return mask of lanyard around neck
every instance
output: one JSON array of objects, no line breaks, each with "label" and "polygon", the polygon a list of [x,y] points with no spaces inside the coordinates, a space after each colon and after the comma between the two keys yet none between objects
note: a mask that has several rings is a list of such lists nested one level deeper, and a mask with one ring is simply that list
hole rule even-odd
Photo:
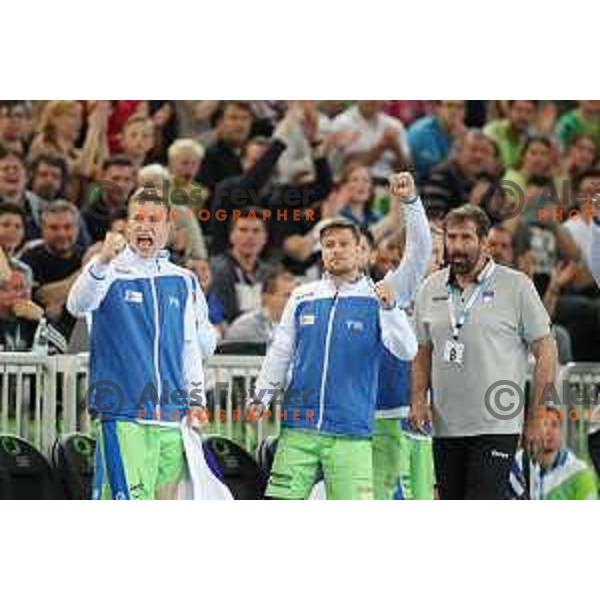
[{"label": "lanyard around neck", "polygon": [[482,278],[478,281],[469,297],[457,318],[454,297],[455,296],[453,287],[448,284],[448,308],[453,340],[457,341],[459,336],[459,331],[465,323],[469,313],[475,304],[488,281],[490,280],[495,268],[495,263],[486,268],[486,272]]}]

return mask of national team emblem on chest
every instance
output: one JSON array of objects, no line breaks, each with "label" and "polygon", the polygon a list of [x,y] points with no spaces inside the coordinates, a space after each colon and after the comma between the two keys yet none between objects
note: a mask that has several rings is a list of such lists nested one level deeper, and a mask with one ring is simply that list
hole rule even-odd
[{"label": "national team emblem on chest", "polygon": [[124,298],[126,302],[135,303],[139,304],[143,302],[143,293],[139,291],[133,290],[126,290]]},{"label": "national team emblem on chest", "polygon": [[364,331],[364,325],[363,321],[353,320],[346,320],[346,325],[349,331],[360,332]]},{"label": "national team emblem on chest", "polygon": [[316,318],[314,314],[302,314],[300,318],[300,324],[303,326],[307,326],[314,325],[316,321]]},{"label": "national team emblem on chest", "polygon": [[488,303],[492,301],[493,300],[495,296],[495,292],[492,290],[487,290],[482,293],[482,300],[484,303]]},{"label": "national team emblem on chest", "polygon": [[169,306],[169,307],[180,308],[180,299],[175,296],[169,296],[168,302]]}]

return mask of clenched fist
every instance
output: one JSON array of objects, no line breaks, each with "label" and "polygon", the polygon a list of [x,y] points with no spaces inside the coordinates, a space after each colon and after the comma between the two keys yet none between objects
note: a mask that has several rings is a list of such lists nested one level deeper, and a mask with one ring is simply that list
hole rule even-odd
[{"label": "clenched fist", "polygon": [[384,309],[389,309],[393,307],[395,302],[393,290],[386,284],[382,280],[375,285],[375,290],[378,298],[381,305]]},{"label": "clenched fist", "polygon": [[403,172],[392,175],[389,180],[390,184],[390,192],[393,199],[400,200],[405,202],[416,198],[416,185],[413,177],[410,172]]},{"label": "clenched fist", "polygon": [[99,254],[99,258],[100,262],[107,264],[111,262],[124,248],[126,244],[125,238],[120,234],[112,232],[108,232],[103,243],[102,248]]}]

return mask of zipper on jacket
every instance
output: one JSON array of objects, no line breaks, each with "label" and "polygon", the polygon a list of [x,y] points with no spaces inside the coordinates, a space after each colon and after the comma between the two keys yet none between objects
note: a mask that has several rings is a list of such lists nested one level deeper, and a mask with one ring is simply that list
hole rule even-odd
[{"label": "zipper on jacket", "polygon": [[158,418],[157,421],[162,421],[160,411],[161,405],[160,401],[162,390],[159,367],[159,319],[158,300],[155,281],[155,277],[151,276],[151,284],[154,306],[155,331],[154,348],[154,364],[157,383],[156,392],[157,390],[156,403],[156,409]]},{"label": "zipper on jacket", "polygon": [[324,412],[324,396],[326,383],[329,358],[329,352],[331,333],[338,297],[338,292],[337,289],[333,298],[333,302],[328,322],[326,334],[325,348],[324,353],[325,353],[323,365],[323,373],[321,382],[319,406],[319,419],[317,423],[317,429],[320,430],[322,425]]}]

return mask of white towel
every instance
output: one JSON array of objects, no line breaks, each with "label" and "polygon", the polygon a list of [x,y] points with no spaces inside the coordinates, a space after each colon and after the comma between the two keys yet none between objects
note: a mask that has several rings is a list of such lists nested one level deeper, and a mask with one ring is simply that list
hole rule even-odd
[{"label": "white towel", "polygon": [[187,464],[187,474],[178,486],[177,495],[177,500],[234,500],[233,496],[229,490],[212,471],[206,462],[201,435],[188,424],[185,418],[181,424],[181,429]]}]

